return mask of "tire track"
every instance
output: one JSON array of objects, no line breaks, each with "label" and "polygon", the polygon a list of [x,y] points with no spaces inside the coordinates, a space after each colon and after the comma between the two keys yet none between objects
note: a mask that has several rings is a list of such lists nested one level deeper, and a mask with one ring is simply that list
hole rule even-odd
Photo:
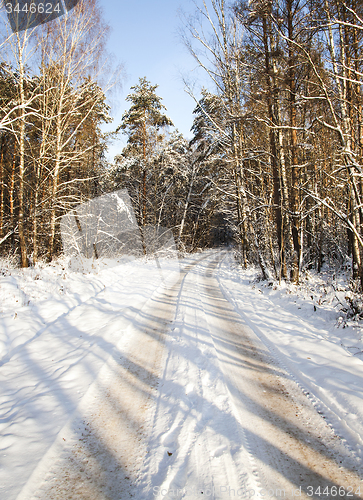
[{"label": "tire track", "polygon": [[[207,318],[213,317],[210,327],[220,363],[240,421],[244,427],[247,438],[247,446],[250,450],[258,471],[261,488],[277,492],[283,490],[288,498],[294,498],[293,491],[297,492],[302,487],[301,498],[312,498],[303,493],[310,485],[315,492],[319,486],[334,492],[335,488],[352,486],[355,492],[361,485],[361,478],[348,450],[342,444],[339,438],[296,385],[288,372],[271,357],[271,352],[258,338],[229,302],[225,298],[213,273],[218,264],[218,257],[210,263],[201,282],[202,292]],[[231,363],[237,354],[240,359],[240,363]],[[363,498],[360,494],[355,498]]]}]

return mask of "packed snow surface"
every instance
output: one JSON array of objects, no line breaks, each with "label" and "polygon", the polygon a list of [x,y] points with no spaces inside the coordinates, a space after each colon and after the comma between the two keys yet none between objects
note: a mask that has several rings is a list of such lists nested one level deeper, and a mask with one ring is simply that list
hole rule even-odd
[{"label": "packed snow surface", "polygon": [[256,281],[256,271],[239,269],[230,252],[209,251],[177,260],[142,261],[130,259],[81,262],[67,261],[21,270],[2,268],[0,283],[0,494],[1,500],[59,499],[202,498],[363,498],[362,469],[363,419],[363,345],[359,329],[346,322],[335,305],[344,299],[334,287],[335,306],[326,293],[322,297],[319,278],[309,277],[311,288]]}]

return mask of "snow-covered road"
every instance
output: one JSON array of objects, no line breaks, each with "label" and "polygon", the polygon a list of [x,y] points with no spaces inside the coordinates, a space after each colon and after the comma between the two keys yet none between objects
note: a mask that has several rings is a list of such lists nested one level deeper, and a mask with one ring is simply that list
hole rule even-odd
[{"label": "snow-covered road", "polygon": [[213,271],[222,255],[201,262],[187,274],[180,292],[176,320],[167,341],[167,355],[151,437],[149,458],[146,465],[141,498],[167,497],[219,498],[245,497],[308,498],[320,488],[334,498],[335,489],[341,487],[340,496],[345,497],[344,492],[359,492],[361,477],[353,471],[357,468],[340,440],[285,370],[275,362],[268,349],[257,337],[223,295]]},{"label": "snow-covered road", "polygon": [[[99,275],[98,289],[87,300],[71,305],[48,325],[4,354],[0,374],[2,386],[0,431],[9,445],[2,446],[1,497],[7,500],[55,499],[108,500],[167,498],[363,498],[362,470],[358,456],[337,434],[325,415],[318,412],[312,398],[295,382],[291,372],[251,328],[228,298],[228,282],[221,283],[220,265],[229,259],[226,253],[209,252],[186,259],[181,271],[171,263],[160,268],[151,264],[130,264]],[[25,321],[26,311],[19,311],[16,319]]]}]

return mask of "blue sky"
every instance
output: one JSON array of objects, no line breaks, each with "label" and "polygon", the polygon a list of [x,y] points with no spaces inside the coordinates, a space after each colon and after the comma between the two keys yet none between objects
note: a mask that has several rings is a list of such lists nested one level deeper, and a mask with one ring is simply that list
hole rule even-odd
[{"label": "blue sky", "polygon": [[[130,87],[138,82],[139,77],[145,76],[153,84],[159,84],[157,92],[163,99],[163,103],[167,108],[167,113],[179,130],[188,138],[192,136],[190,129],[193,119],[192,112],[195,106],[195,102],[184,90],[182,75],[192,80],[204,77],[197,68],[195,62],[181,41],[178,31],[182,23],[178,14],[180,8],[187,12],[194,12],[195,7],[192,0],[133,0],[129,1],[121,0],[100,0],[105,20],[111,27],[111,31],[108,48],[115,63],[123,63],[126,75],[122,83],[122,90],[112,97],[112,114],[114,121],[108,130],[116,127],[120,122],[122,114],[129,105],[125,98],[130,91]],[[109,148],[109,156],[112,157],[120,151],[125,143],[125,139],[120,139]]]}]

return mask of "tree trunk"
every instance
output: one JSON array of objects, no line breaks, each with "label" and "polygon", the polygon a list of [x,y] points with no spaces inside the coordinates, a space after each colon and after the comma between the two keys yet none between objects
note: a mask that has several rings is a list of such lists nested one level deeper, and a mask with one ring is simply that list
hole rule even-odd
[{"label": "tree trunk", "polygon": [[18,53],[19,61],[18,59],[19,69],[19,93],[21,108],[19,138],[19,175],[18,198],[19,202],[18,221],[19,240],[21,256],[21,267],[28,267],[29,263],[28,262],[26,241],[25,237],[24,214],[24,204],[25,192],[24,188],[25,166],[25,116],[26,112],[25,107],[25,90],[24,85],[25,75],[23,61],[23,57],[24,47],[21,43],[19,33],[17,33]]},{"label": "tree trunk", "polygon": [[282,189],[278,161],[279,139],[276,131],[273,127],[277,125],[277,117],[275,116],[273,102],[276,97],[276,91],[271,80],[272,66],[270,59],[270,49],[268,23],[265,15],[263,18],[263,38],[265,61],[265,69],[267,90],[267,99],[269,118],[272,126],[269,131],[270,141],[270,159],[273,183],[273,190],[274,208],[277,239],[280,256],[280,275],[283,279],[287,277],[283,230],[282,199]]},{"label": "tree trunk", "polygon": [[178,239],[178,248],[180,248],[181,244],[181,238],[182,236],[185,223],[187,212],[192,194],[195,177],[196,167],[195,163],[194,162],[192,169],[192,173],[189,188],[187,197],[184,204],[182,219],[180,225]]},{"label": "tree trunk", "polygon": [[146,168],[146,160],[147,162],[146,145],[147,138],[146,133],[146,111],[144,112],[143,133],[143,164],[142,185],[142,225],[144,226],[146,223]]},{"label": "tree trunk", "polygon": [[290,126],[291,170],[291,175],[292,179],[291,186],[291,209],[292,227],[293,255],[292,270],[291,277],[295,283],[299,283],[299,277],[301,253],[300,228],[299,225],[299,180],[298,151],[297,146],[298,142],[296,126],[297,126],[296,115],[297,115],[296,104],[296,91],[295,60],[295,51],[293,43],[294,36],[293,19],[293,0],[286,0],[287,7],[288,25],[289,51],[289,98]]},{"label": "tree trunk", "polygon": [[3,143],[1,148],[0,169],[0,237],[1,239],[4,235],[4,215],[5,217],[4,211],[5,207],[4,206],[4,194],[5,188],[4,190],[5,185],[4,166],[4,162]]},{"label": "tree trunk", "polygon": [[51,180],[51,207],[50,230],[48,249],[48,260],[51,261],[54,253],[54,247],[56,223],[57,200],[59,175],[61,166],[62,146],[63,137],[62,122],[63,109],[64,93],[63,84],[60,90],[59,102],[57,106],[56,129],[56,147],[54,165]]}]

